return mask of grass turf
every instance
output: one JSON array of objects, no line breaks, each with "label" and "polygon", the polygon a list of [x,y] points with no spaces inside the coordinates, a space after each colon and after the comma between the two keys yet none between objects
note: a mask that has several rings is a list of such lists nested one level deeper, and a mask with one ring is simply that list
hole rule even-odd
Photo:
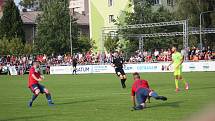
[{"label": "grass turf", "polygon": [[0,120],[11,121],[85,121],[178,121],[183,119],[200,110],[206,105],[215,100],[215,95],[212,94],[215,90],[214,72],[195,72],[191,73],[184,73],[184,77],[189,81],[191,88],[189,92],[185,92],[183,88],[183,84],[179,83],[182,90],[178,93],[174,93],[174,83],[172,73],[141,73],[142,78],[149,80],[150,86],[160,94],[168,97],[168,101],[163,102],[152,99],[150,104],[146,105],[150,108],[140,111],[130,111],[131,106],[130,97],[130,89],[132,82],[132,75],[128,73],[127,88],[125,89],[121,89],[120,83],[117,77],[113,74],[100,74],[78,75],[46,75],[46,81],[41,83],[46,86],[52,94],[55,106],[51,107],[48,106],[44,95],[39,95],[38,99],[34,103],[32,108],[27,108],[27,103],[30,99],[32,94],[27,87],[27,75],[23,76],[0,76]]}]

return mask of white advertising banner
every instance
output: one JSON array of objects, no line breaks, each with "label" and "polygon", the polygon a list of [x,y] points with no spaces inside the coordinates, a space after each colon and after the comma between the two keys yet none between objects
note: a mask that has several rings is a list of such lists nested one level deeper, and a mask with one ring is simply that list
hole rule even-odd
[{"label": "white advertising banner", "polygon": [[[124,67],[124,69],[126,73],[141,72],[171,72],[173,71],[173,67],[171,66],[168,70],[167,67],[170,64],[168,63],[143,63],[141,64],[126,64]],[[213,61],[209,61],[207,62],[184,62],[183,65],[183,72],[202,71],[215,71],[215,62]],[[79,65],[81,66],[77,66],[77,73],[80,74],[99,73],[115,73],[115,69],[110,65]],[[52,66],[50,70],[50,73],[53,74],[72,74],[73,69],[72,66]]]},{"label": "white advertising banner", "polygon": [[200,71],[215,71],[215,62],[213,61],[210,62],[210,61],[206,62],[191,62],[183,63],[183,72],[187,72]]},{"label": "white advertising banner", "polygon": [[[50,69],[50,74],[72,74],[73,70],[73,67],[71,66],[52,66]],[[77,66],[77,73],[80,74],[85,74],[92,73],[92,65],[79,65],[81,66]]]},{"label": "white advertising banner", "polygon": [[93,65],[93,71],[91,72],[96,73],[115,73],[115,69],[110,65]]}]

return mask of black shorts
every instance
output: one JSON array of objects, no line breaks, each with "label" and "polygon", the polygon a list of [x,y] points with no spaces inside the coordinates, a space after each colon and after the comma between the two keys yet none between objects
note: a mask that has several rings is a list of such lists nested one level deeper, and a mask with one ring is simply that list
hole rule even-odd
[{"label": "black shorts", "polygon": [[73,68],[76,68],[77,66],[77,64],[73,64]]},{"label": "black shorts", "polygon": [[115,73],[116,71],[117,76],[124,75],[125,75],[125,73],[123,69],[124,68],[115,68]]}]

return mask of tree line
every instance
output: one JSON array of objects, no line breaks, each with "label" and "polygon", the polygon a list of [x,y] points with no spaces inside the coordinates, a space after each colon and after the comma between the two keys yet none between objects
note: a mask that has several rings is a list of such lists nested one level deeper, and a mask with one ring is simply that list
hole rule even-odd
[{"label": "tree line", "polygon": [[[1,54],[3,55],[15,53],[19,54],[36,53],[57,54],[61,53],[61,54],[70,52],[70,14],[68,9],[69,5],[67,0],[38,0],[41,2],[39,9],[44,12],[38,17],[37,22],[37,29],[35,38],[34,45],[25,41],[25,35],[23,29],[23,23],[21,19],[20,12],[13,0],[7,0],[4,9],[2,18],[0,20],[0,46]],[[119,26],[126,25],[161,22],[188,19],[190,27],[199,27],[199,16],[201,12],[206,11],[213,11],[215,7],[215,2],[208,0],[176,0],[175,10],[169,11],[166,7],[162,6],[156,9],[153,8],[153,3],[149,0],[133,0],[132,4],[134,4],[134,12],[122,11],[125,17],[123,21],[116,20],[115,24]],[[122,42],[120,37],[109,37],[105,40],[104,45],[107,51],[112,51],[117,49],[128,52],[135,52],[138,48],[138,38],[131,38],[124,36],[123,40]],[[96,48],[93,40],[86,36],[81,36],[79,33],[79,27],[77,23],[77,19],[71,17],[73,50],[75,52],[82,52],[90,50],[92,48]],[[172,45],[176,45],[180,48],[182,48],[182,37],[160,37],[156,38],[144,38],[144,48],[149,50],[155,49],[166,48]],[[161,27],[142,29],[129,29],[118,31],[121,35],[133,34],[150,33],[169,32],[182,31],[182,27],[174,26],[167,27]],[[202,22],[204,28],[213,28],[215,24],[215,13],[210,13],[205,15],[204,13]],[[215,42],[214,38],[215,34],[209,34],[203,35],[204,41],[204,46],[212,46],[214,49]],[[199,35],[189,35],[189,45],[198,47],[199,43]],[[24,0],[19,4],[24,7],[33,4],[34,0]]]},{"label": "tree line", "polygon": [[[206,11],[213,11],[215,7],[215,2],[208,0],[175,0],[174,6],[172,6],[172,11],[161,5],[161,6],[155,9],[153,5],[152,0],[133,0],[134,8],[134,12],[122,11],[125,16],[125,20],[122,22],[118,20],[115,24],[119,26],[128,25],[139,24],[150,23],[165,22],[179,20],[189,20],[189,27],[199,27],[199,16],[201,12]],[[166,27],[158,27],[138,29],[126,29],[118,31],[121,35],[124,35],[123,40],[124,38],[124,46],[122,47],[119,39],[117,39],[118,37],[112,38],[114,37],[108,37],[105,42],[105,48],[108,50],[115,50],[117,49],[128,52],[135,52],[138,48],[138,38],[130,38],[125,35],[132,34],[155,33],[176,32],[183,31],[181,26],[168,26]],[[144,38],[144,49],[148,50],[159,49],[164,49],[170,47],[171,45],[175,45],[182,49],[183,43],[182,37],[178,37],[166,37],[148,38]],[[203,28],[211,28],[215,27],[215,12],[208,13],[210,14],[205,14],[202,18]],[[214,34],[207,34],[203,36],[203,44],[206,48],[206,46],[212,46],[214,49],[215,45]],[[199,47],[199,35],[189,35],[189,46],[192,47],[192,46]],[[112,42],[113,46],[110,46]]]},{"label": "tree line", "polygon": [[[68,9],[69,5],[67,0],[59,0],[41,1],[41,5],[39,9],[44,12],[37,18],[37,28],[36,33],[33,44],[25,41],[25,34],[23,30],[23,22],[21,18],[19,9],[15,4],[13,0],[7,0],[4,9],[2,18],[0,20],[0,43],[1,55],[14,54],[28,54],[30,53],[35,54],[39,54],[43,53],[48,54],[61,54],[70,53],[70,13]],[[87,36],[79,34],[79,27],[77,23],[77,19],[71,17],[71,31],[73,47],[73,52],[80,52],[87,51],[94,46],[94,42]],[[26,7],[33,4],[34,0],[24,0],[19,3],[24,7]]]}]

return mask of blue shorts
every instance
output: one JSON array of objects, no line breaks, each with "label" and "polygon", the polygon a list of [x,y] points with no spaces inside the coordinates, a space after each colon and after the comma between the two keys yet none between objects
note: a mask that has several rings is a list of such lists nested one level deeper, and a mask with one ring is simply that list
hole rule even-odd
[{"label": "blue shorts", "polygon": [[44,86],[40,84],[33,84],[30,88],[30,90],[34,93],[36,89],[39,89],[40,91],[40,93],[45,93],[45,88],[46,90],[45,86]]},{"label": "blue shorts", "polygon": [[143,102],[144,104],[149,94],[149,90],[144,88],[141,88],[137,90],[139,91],[136,92],[136,100],[138,105],[142,104]]}]

